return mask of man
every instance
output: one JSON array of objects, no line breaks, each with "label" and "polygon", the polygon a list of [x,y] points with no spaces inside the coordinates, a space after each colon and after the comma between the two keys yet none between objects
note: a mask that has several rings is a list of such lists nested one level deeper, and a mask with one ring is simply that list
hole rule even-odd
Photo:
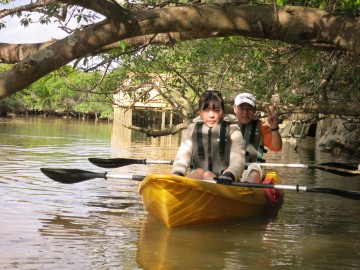
[{"label": "man", "polygon": [[256,100],[255,96],[249,93],[242,93],[237,95],[234,101],[234,113],[236,114],[237,120],[245,141],[246,141],[246,162],[251,163],[242,175],[242,181],[246,181],[256,183],[260,183],[262,179],[262,171],[260,165],[256,162],[261,159],[263,151],[265,146],[272,151],[281,151],[282,147],[282,140],[279,131],[277,114],[276,113],[276,105],[271,106],[267,106],[268,121],[268,125],[264,125],[260,120],[255,120],[254,118],[256,110]]}]

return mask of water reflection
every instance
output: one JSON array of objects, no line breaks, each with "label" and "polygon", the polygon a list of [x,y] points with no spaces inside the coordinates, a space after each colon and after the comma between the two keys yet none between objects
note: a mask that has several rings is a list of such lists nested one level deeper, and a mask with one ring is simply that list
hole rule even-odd
[{"label": "water reflection", "polygon": [[[152,159],[159,159],[163,160],[165,159],[174,160],[174,154],[181,141],[181,133],[179,134],[156,138],[148,137],[142,133],[132,131],[123,127],[119,123],[115,122],[113,126],[112,132],[111,143],[111,155],[114,157],[124,157],[133,156],[141,158]],[[146,155],[145,155],[143,147],[146,146]]]},{"label": "water reflection", "polygon": [[[41,174],[39,167],[57,167],[74,168],[100,172],[105,171],[87,162],[87,157],[124,157],[169,160],[173,159],[180,141],[180,135],[155,139],[108,124],[58,119],[18,119],[13,122],[0,124],[0,224],[2,232],[0,239],[0,269],[157,269],[162,265],[166,269],[261,269],[271,267],[289,269],[357,269],[360,264],[360,227],[359,202],[332,195],[287,191],[283,205],[275,219],[267,220],[259,219],[193,228],[169,230],[162,225],[148,220],[138,193],[138,182],[112,179],[95,179],[72,185],[64,185],[51,180]],[[348,178],[313,169],[277,168],[283,183],[354,190],[360,190],[360,176]],[[359,161],[352,158],[334,157],[319,150],[311,151],[301,148],[295,153],[293,145],[285,143],[283,152],[267,154],[268,161],[280,163],[300,163],[307,164],[333,161],[354,163]],[[142,174],[169,171],[169,165],[132,165],[113,170],[119,172]]]},{"label": "water reflection", "polygon": [[[271,220],[259,218],[233,223],[217,224],[205,226],[172,230],[168,229],[148,215],[142,226],[138,243],[137,258],[138,264],[145,269],[248,269],[250,265],[258,269],[268,268],[273,265],[270,254],[277,248],[278,242],[274,236],[275,231]],[[272,239],[267,236],[271,233]]]},{"label": "water reflection", "polygon": [[[120,270],[124,263],[128,263],[134,266],[135,247],[132,243],[137,236],[138,230],[138,225],[141,221],[142,213],[142,205],[140,200],[136,200],[133,193],[132,198],[127,197],[117,196],[107,189],[99,193],[104,195],[85,197],[81,198],[82,206],[83,211],[79,211],[79,207],[59,210],[55,213],[47,213],[44,218],[40,218],[41,225],[38,230],[42,240],[51,243],[49,246],[52,254],[61,254],[61,265],[56,259],[52,262],[64,269],[98,269],[115,267]],[[127,193],[130,191],[125,188],[122,192]],[[64,262],[70,266],[63,268]],[[136,269],[131,266],[130,269]]]},{"label": "water reflection", "polygon": [[[349,214],[356,214],[352,211],[341,216],[327,217],[328,213],[334,213],[331,207],[324,212],[323,206],[319,208],[314,204],[304,207],[304,205],[284,210],[279,220],[287,220],[286,224],[277,219],[273,220],[255,219],[229,224],[219,224],[208,226],[170,230],[152,218],[148,216],[142,226],[138,242],[137,259],[138,264],[145,269],[250,269],[266,269],[270,267],[291,267],[291,269],[301,269],[305,266],[311,269],[330,269],[339,267],[345,269],[354,267],[359,259],[345,253],[334,261],[331,256],[343,252],[347,245],[354,246],[359,246],[358,240],[348,240],[345,244],[341,239],[339,242],[335,240],[338,236],[347,238],[350,229],[354,229],[355,223],[351,222],[339,229],[344,218]],[[313,260],[321,261],[321,266]],[[309,219],[314,219],[313,223],[309,223]],[[324,224],[324,218],[329,221]],[[334,227],[328,227],[334,222]]]}]

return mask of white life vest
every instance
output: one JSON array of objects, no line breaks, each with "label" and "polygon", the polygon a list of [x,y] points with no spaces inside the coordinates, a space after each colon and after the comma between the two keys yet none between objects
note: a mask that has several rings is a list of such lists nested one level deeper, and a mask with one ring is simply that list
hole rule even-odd
[{"label": "white life vest", "polygon": [[192,160],[190,168],[201,168],[205,170],[211,171],[216,174],[220,174],[229,166],[230,162],[230,158],[231,140],[229,132],[229,127],[231,123],[226,121],[221,121],[220,124],[212,128],[207,127],[203,122],[196,123],[192,136],[193,146]]},{"label": "white life vest", "polygon": [[242,133],[243,137],[246,142],[246,154],[245,159],[247,163],[258,162],[265,162],[262,158],[263,152],[267,152],[264,148],[260,127],[258,121],[260,120],[254,120],[247,125],[239,124],[239,127]]}]

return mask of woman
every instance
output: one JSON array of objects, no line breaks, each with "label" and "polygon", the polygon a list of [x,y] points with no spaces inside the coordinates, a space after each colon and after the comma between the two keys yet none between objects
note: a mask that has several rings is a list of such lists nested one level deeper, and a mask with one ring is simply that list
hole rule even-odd
[{"label": "woman", "polygon": [[[245,166],[245,143],[240,130],[237,124],[231,124],[224,115],[224,101],[219,91],[211,91],[207,90],[201,96],[199,102],[199,117],[194,119],[192,123],[188,127],[174,161],[172,172],[174,174],[196,179],[216,179],[218,183],[229,184],[235,180],[239,180]],[[189,166],[192,171],[186,175]]]}]

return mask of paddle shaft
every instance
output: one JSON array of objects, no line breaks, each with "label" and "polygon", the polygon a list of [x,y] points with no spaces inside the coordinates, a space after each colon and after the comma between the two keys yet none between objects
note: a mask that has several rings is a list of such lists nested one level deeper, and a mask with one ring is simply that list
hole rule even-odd
[{"label": "paddle shaft", "polygon": [[[80,182],[92,179],[99,178],[107,179],[108,178],[127,179],[132,180],[141,181],[147,176],[128,174],[115,174],[99,173],[77,169],[65,169],[45,168],[41,168],[41,170],[45,175],[54,180],[63,183],[67,184],[71,184]],[[329,188],[324,188],[310,187],[295,185],[278,185],[257,183],[239,182],[233,182],[230,186],[235,186],[253,188],[265,188],[274,189],[293,190],[298,192],[301,191],[319,193],[324,193],[336,195],[355,200],[360,200],[360,192],[356,191],[351,191]],[[203,180],[214,183],[216,182],[213,180]]]},{"label": "paddle shaft", "polygon": [[[352,170],[341,168],[334,168],[333,166],[321,165],[322,164],[317,165],[307,164],[309,165],[303,164],[299,164],[293,163],[295,164],[288,163],[290,164],[274,163],[257,163],[261,166],[259,167],[270,168],[278,167],[299,168],[310,168],[321,169],[327,171],[327,170],[331,171],[336,170],[342,172],[357,174],[360,174],[360,170]],[[157,160],[144,160],[144,164],[169,164],[173,164],[173,161]],[[252,163],[246,163],[246,166],[248,166]]]},{"label": "paddle shaft", "polygon": [[[280,167],[299,168],[313,168],[322,170],[338,175],[352,177],[360,174],[359,166],[352,165],[339,163],[335,162],[327,162],[329,163],[315,164],[308,164],[310,165],[302,164],[292,164],[270,163],[258,163],[261,167],[268,168]],[[89,158],[88,160],[95,165],[100,167],[107,168],[115,168],[135,164],[145,164],[143,165],[152,164],[173,164],[173,160],[151,160],[143,159],[121,158],[107,158],[109,159],[101,158]],[[251,163],[246,163],[247,166]]]},{"label": "paddle shaft", "polygon": [[[287,190],[291,190],[299,192],[300,191],[306,191],[309,189],[305,186],[293,185],[294,186],[289,185],[271,184],[260,184],[256,183],[240,182],[234,182],[230,185],[239,187],[258,188],[280,189]],[[126,173],[122,174],[110,174],[106,173],[101,175],[97,174],[96,176],[94,173],[94,179],[97,178],[102,178],[106,179],[110,178],[115,179],[130,180],[141,181],[147,176],[143,175],[139,175],[127,174]],[[203,181],[211,183],[216,183],[216,181],[214,180],[209,180],[205,179],[201,181]]]},{"label": "paddle shaft", "polygon": [[106,174],[106,178],[104,179],[110,178],[117,179],[130,180],[141,181],[147,176],[142,175],[126,174]]},{"label": "paddle shaft", "polygon": [[[133,161],[129,164],[127,165],[136,164],[142,164],[146,165],[151,164],[159,164],[172,165],[174,161],[172,160],[158,160],[138,159],[133,159]],[[312,167],[311,165],[299,164],[290,164],[272,163],[260,163],[258,164],[262,167],[282,167],[301,168],[307,168]],[[246,163],[246,166],[250,165],[252,163]],[[103,159],[104,161],[107,160],[112,160],[110,159]],[[132,159],[128,159],[126,160],[130,160]],[[315,165],[314,165],[315,167],[317,166]]]},{"label": "paddle shaft", "polygon": [[[310,164],[306,165],[307,164],[287,164],[269,163],[257,163],[262,167],[270,168],[277,167],[281,167],[300,168],[313,168],[331,172],[333,173],[337,173],[334,171],[342,172],[346,174],[346,176],[350,176],[347,174],[352,174],[355,176],[356,174],[360,174],[360,170],[353,170],[331,166],[319,164],[313,164],[315,165]],[[245,164],[248,165],[248,164],[249,163]],[[342,175],[344,174],[339,174]]]},{"label": "paddle shaft", "polygon": [[300,191],[316,193],[323,193],[335,195],[350,199],[356,200],[360,200],[360,192],[356,191],[350,191],[338,189],[331,188],[311,187],[295,185],[288,185],[266,184],[249,183],[237,182],[233,182],[232,185],[236,186],[254,188],[262,188],[275,189],[290,190],[299,192]]},{"label": "paddle shaft", "polygon": [[[287,185],[271,184],[262,184],[243,182],[234,182],[233,181],[232,186],[244,187],[255,188],[261,188],[278,189],[298,191],[307,191],[307,187],[305,186],[294,185],[294,186]],[[103,173],[99,174],[94,172],[93,179],[98,178],[108,179],[109,178],[115,179],[130,180],[141,181],[147,176],[143,175],[138,175],[123,173],[125,174],[115,174]],[[204,181],[212,183],[216,183],[216,181],[214,180],[209,180],[205,179],[201,181]]]},{"label": "paddle shaft", "polygon": [[[231,186],[243,187],[250,188],[262,188],[273,189],[288,190],[299,192],[299,191],[315,193],[323,193],[335,195],[350,199],[356,200],[360,200],[360,192],[356,191],[350,191],[338,189],[331,188],[313,187],[301,186],[297,184],[295,185],[270,184],[240,182],[232,182]],[[113,175],[111,174],[107,177],[114,178],[127,179],[141,181],[147,176],[135,175],[128,174],[126,175]],[[216,183],[216,180],[201,180],[206,182]]]}]

